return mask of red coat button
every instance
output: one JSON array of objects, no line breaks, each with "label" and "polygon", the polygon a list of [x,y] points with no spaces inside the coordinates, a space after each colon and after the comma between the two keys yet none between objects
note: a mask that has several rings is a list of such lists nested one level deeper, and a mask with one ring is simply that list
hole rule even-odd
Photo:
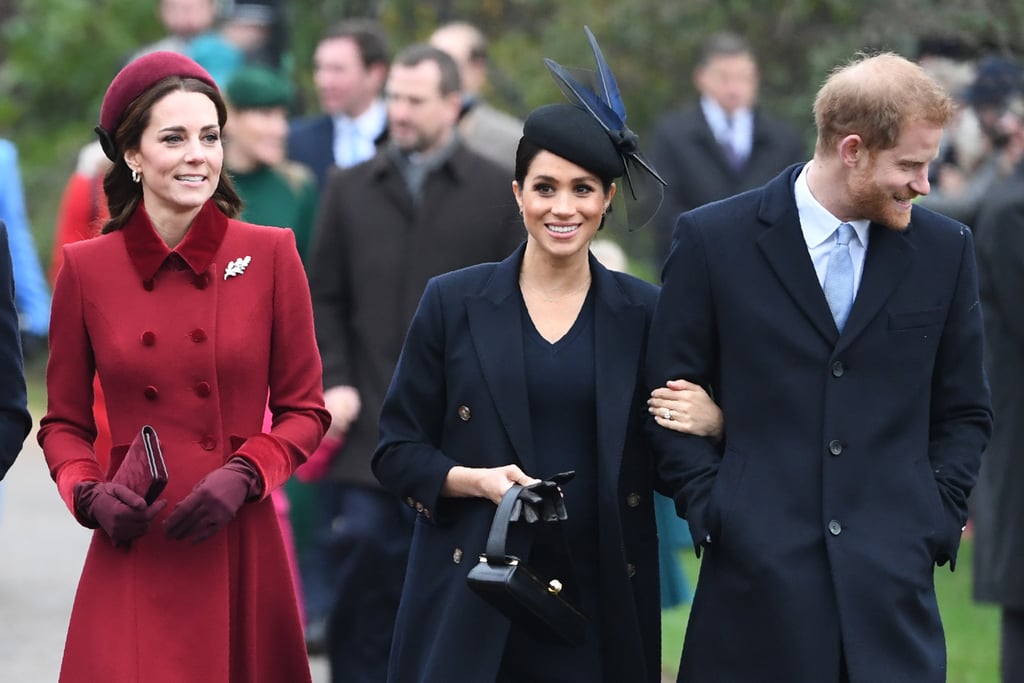
[{"label": "red coat button", "polygon": [[200,445],[202,449],[209,451],[213,450],[216,446],[216,439],[210,435],[205,435],[200,441]]},{"label": "red coat button", "polygon": [[144,388],[143,392],[145,397],[149,400],[155,400],[158,396],[158,391],[155,386],[149,385]]},{"label": "red coat button", "polygon": [[207,382],[203,381],[196,384],[194,388],[196,394],[200,397],[206,398],[206,397],[210,396],[212,390],[210,384]]},{"label": "red coat button", "polygon": [[201,343],[207,339],[207,335],[203,329],[197,328],[191,332],[191,338],[193,342],[197,343]]},{"label": "red coat button", "polygon": [[154,287],[154,283],[153,279],[144,279],[142,285],[146,291],[153,291]]},{"label": "red coat button", "polygon": [[153,346],[155,343],[155,334],[151,331],[145,331],[141,336],[141,341],[143,345],[148,346]]},{"label": "red coat button", "polygon": [[194,276],[193,281],[194,286],[198,289],[203,290],[208,286],[209,280],[209,276],[206,272],[198,275]]}]

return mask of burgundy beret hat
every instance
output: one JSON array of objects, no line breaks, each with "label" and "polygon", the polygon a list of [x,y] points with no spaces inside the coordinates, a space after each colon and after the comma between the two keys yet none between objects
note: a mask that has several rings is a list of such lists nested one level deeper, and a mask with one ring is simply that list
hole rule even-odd
[{"label": "burgundy beret hat", "polygon": [[[157,51],[142,56],[130,62],[117,74],[109,86],[103,99],[100,115],[100,127],[111,138],[121,122],[124,112],[132,102],[149,88],[164,78],[175,76],[194,78],[204,82],[216,89],[217,86],[212,76],[201,66],[193,60],[181,54],[168,51]],[[108,151],[105,145],[104,150],[110,158],[114,150]],[[97,130],[102,139],[105,135]]]}]

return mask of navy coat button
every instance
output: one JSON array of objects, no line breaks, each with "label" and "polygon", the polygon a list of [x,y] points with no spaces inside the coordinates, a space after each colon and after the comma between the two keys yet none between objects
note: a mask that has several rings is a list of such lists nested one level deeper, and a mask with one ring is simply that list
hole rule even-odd
[{"label": "navy coat button", "polygon": [[842,525],[838,521],[833,519],[828,524],[828,528],[830,535],[837,536],[841,534],[842,530]]},{"label": "navy coat button", "polygon": [[452,557],[453,563],[457,564],[461,563],[463,556],[463,552],[461,548],[456,547],[453,552]]},{"label": "navy coat button", "polygon": [[835,361],[832,366],[831,370],[833,376],[837,378],[842,376],[844,373],[844,364],[840,361]]},{"label": "navy coat button", "polygon": [[626,573],[629,578],[633,578],[636,573],[636,566],[632,563],[627,563],[626,568]]},{"label": "navy coat button", "polygon": [[632,492],[627,495],[626,501],[628,506],[632,508],[635,508],[639,506],[641,498],[637,492]]},{"label": "navy coat button", "polygon": [[829,452],[833,455],[839,455],[843,452],[843,447],[842,443],[838,440],[833,440],[828,444]]},{"label": "navy coat button", "polygon": [[149,400],[155,400],[158,396],[158,391],[155,386],[149,385],[144,388],[143,392],[145,397]]},{"label": "navy coat button", "polygon": [[405,500],[405,501],[410,507],[414,507],[415,506],[415,502],[413,498],[409,497],[408,496]]},{"label": "navy coat button", "polygon": [[458,413],[459,417],[462,421],[467,422],[471,419],[472,415],[471,409],[465,405],[461,405],[458,409]]},{"label": "navy coat button", "polygon": [[145,331],[141,336],[141,341],[144,346],[153,346],[155,343],[155,333],[151,331]]}]

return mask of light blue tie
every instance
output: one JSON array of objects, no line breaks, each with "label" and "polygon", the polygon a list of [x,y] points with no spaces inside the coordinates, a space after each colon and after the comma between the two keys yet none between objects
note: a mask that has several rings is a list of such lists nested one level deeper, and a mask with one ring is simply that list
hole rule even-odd
[{"label": "light blue tie", "polygon": [[847,223],[841,223],[836,232],[836,242],[829,256],[823,287],[826,299],[832,312],[837,327],[841,333],[851,309],[854,298],[854,276],[852,259],[849,248],[849,243],[854,234],[854,227]]}]

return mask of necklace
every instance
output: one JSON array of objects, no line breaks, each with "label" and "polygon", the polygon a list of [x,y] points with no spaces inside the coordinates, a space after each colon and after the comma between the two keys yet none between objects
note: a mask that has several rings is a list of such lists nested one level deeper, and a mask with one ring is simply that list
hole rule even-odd
[{"label": "necklace", "polygon": [[521,288],[532,291],[540,296],[546,303],[552,303],[563,300],[579,293],[589,288],[592,279],[588,276],[584,282],[572,289],[562,292],[556,293],[552,293],[528,283],[520,276],[519,283]]}]

